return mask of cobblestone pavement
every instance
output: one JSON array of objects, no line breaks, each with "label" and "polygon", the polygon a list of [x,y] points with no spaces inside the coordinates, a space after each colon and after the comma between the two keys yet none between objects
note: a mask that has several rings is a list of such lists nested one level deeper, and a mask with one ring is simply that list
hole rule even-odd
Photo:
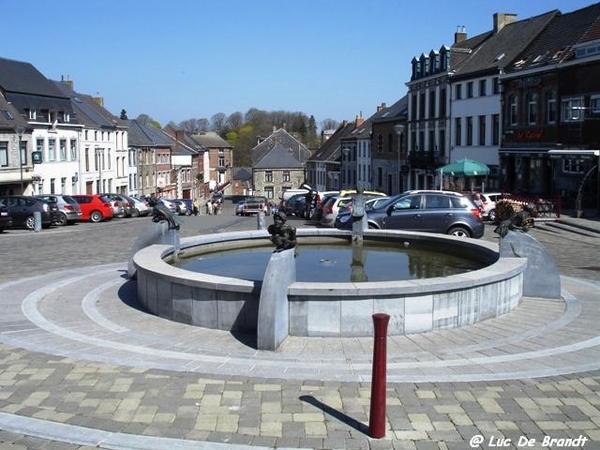
[{"label": "cobblestone pavement", "polygon": [[[175,324],[136,310],[133,284],[122,277],[131,245],[151,219],[138,218],[52,229],[36,233],[14,229],[0,235],[0,300],[3,312],[0,329],[0,449],[261,449],[270,448],[452,450],[475,448],[600,449],[600,262],[598,258],[600,224],[596,221],[564,218],[561,222],[541,223],[530,232],[550,251],[563,277],[564,301],[528,298],[511,314],[462,329],[388,339],[387,431],[384,439],[371,439],[368,435],[372,341],[368,339],[311,339],[289,338],[278,352],[258,352],[237,335]],[[235,217],[229,204],[220,216],[183,217],[182,236],[257,228],[257,219]],[[487,225],[485,239],[497,240],[492,227]],[[295,226],[312,226],[295,219]]]}]

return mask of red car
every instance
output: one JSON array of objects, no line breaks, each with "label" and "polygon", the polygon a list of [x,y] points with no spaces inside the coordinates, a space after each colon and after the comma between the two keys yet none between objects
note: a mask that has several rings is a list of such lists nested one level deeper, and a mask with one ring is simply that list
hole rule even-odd
[{"label": "red car", "polygon": [[85,194],[81,195],[71,195],[79,204],[82,213],[81,220],[84,221],[89,221],[96,223],[105,220],[109,220],[113,218],[114,214],[109,198],[101,194]]}]

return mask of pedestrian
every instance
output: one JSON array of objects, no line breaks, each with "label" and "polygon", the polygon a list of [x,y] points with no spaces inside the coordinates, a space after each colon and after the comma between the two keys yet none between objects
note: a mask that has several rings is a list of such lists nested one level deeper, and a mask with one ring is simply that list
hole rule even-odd
[{"label": "pedestrian", "polygon": [[194,216],[197,216],[199,211],[199,201],[197,197],[196,198],[194,198],[192,205],[193,203],[192,211]]}]

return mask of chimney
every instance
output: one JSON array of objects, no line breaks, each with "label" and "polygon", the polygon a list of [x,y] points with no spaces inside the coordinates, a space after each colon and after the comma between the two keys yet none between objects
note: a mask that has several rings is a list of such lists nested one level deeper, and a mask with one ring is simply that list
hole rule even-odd
[{"label": "chimney", "polygon": [[454,35],[454,44],[456,44],[466,40],[467,36],[466,29],[464,25],[456,27],[458,28]]},{"label": "chimney", "polygon": [[498,33],[505,26],[509,24],[513,23],[517,21],[517,14],[507,13],[495,13],[493,16],[493,25],[494,33]]},{"label": "chimney", "polygon": [[382,101],[381,105],[377,106],[377,108],[376,112],[379,112],[385,109],[386,109],[386,103],[383,103]]},{"label": "chimney", "polygon": [[61,76],[61,83],[66,85],[70,90],[73,90],[74,84],[73,85],[73,80],[71,80],[67,77],[66,81],[64,78],[64,76]]},{"label": "chimney", "polygon": [[95,102],[100,106],[104,107],[104,101],[102,96],[96,95],[98,96],[93,96],[92,99]]},{"label": "chimney", "polygon": [[362,116],[362,112],[360,112],[360,114],[356,116],[355,121],[355,127],[359,127],[360,126],[364,123],[364,119]]}]

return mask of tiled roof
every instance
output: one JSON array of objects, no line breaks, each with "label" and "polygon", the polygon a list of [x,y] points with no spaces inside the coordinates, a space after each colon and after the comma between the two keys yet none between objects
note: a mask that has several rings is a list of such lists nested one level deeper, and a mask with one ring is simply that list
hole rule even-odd
[{"label": "tiled roof", "polygon": [[536,38],[558,13],[557,10],[526,19],[517,21],[506,25],[496,33],[493,33],[486,38],[460,66],[455,73],[455,77],[466,76],[475,73],[507,66],[508,65]]},{"label": "tiled roof", "polygon": [[128,137],[128,142],[131,147],[162,147],[171,146],[173,142],[170,137],[160,130],[149,124],[140,122],[137,120],[131,120],[127,122],[129,126]]},{"label": "tiled roof", "polygon": [[15,130],[16,127],[27,127],[27,123],[22,117],[17,109],[10,103],[6,100],[4,96],[0,93],[0,129],[5,130]]},{"label": "tiled roof", "polygon": [[53,81],[56,87],[66,96],[70,97],[78,122],[90,127],[108,127],[112,128],[118,124],[117,118],[107,110],[96,102],[91,96],[78,93],[69,87],[66,83],[59,81]]},{"label": "tiled roof", "polygon": [[588,7],[564,14],[557,14],[548,25],[518,57],[511,66],[507,68],[507,72],[533,68],[545,65],[554,64],[571,59],[574,55],[572,46],[584,39],[587,33],[593,33],[598,27],[597,21],[600,16],[600,2]]},{"label": "tiled roof", "polygon": [[355,122],[347,122],[340,125],[333,135],[330,136],[308,161],[335,161],[340,157],[341,151],[340,143],[342,138],[350,134],[355,126]]},{"label": "tiled roof", "polygon": [[39,96],[64,98],[64,94],[57,88],[53,82],[48,79],[30,63],[0,58],[0,86],[4,92],[18,93]]},{"label": "tiled roof", "polygon": [[255,169],[293,169],[302,168],[303,166],[302,162],[298,159],[297,151],[291,148],[278,143],[271,147],[254,166]]},{"label": "tiled roof", "polygon": [[215,132],[208,132],[201,134],[195,134],[191,135],[192,140],[203,147],[207,149],[214,148],[231,148],[232,146]]},{"label": "tiled roof", "polygon": [[276,130],[252,149],[252,160],[256,162],[260,161],[274,146],[278,144],[286,148],[295,150],[299,157],[301,162],[305,161],[312,155],[309,149],[297,140],[285,130],[280,128]]}]

